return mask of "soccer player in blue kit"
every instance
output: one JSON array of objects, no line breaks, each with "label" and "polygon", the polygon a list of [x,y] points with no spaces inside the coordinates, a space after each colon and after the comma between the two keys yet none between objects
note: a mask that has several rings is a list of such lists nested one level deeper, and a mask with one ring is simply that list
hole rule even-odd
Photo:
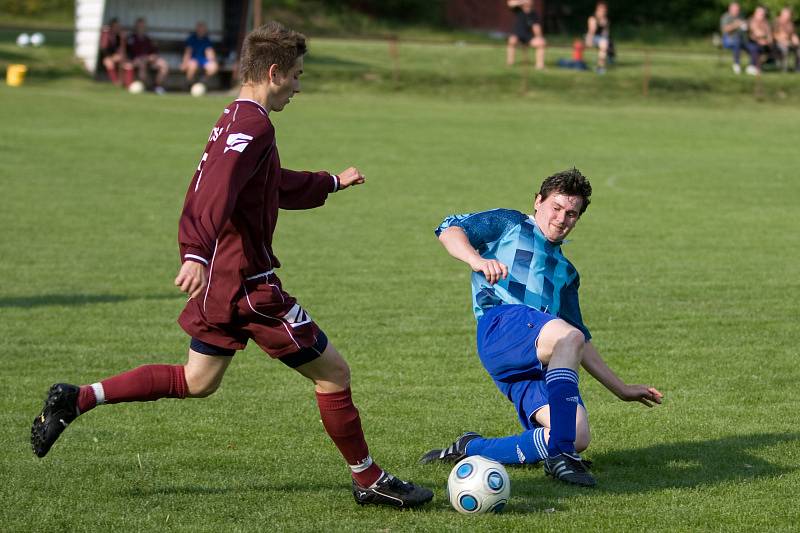
[{"label": "soccer player in blue kit", "polygon": [[562,244],[590,203],[591,184],[579,171],[575,168],[552,175],[544,180],[534,202],[534,215],[527,215],[515,210],[497,209],[477,213],[447,216],[435,232],[450,255],[468,264],[472,270],[473,310],[477,320],[477,347],[481,362],[501,392],[514,404],[524,431],[520,434],[501,438],[486,438],[468,431],[447,448],[431,450],[420,459],[423,464],[435,461],[455,462],[467,456],[481,455],[506,464],[533,464],[543,460],[545,474],[570,484],[593,486],[597,483],[578,453],[588,448],[590,437],[587,413],[578,389],[578,367],[582,365],[586,371],[622,400],[640,402],[649,407],[662,402],[662,394],[652,386],[624,383],[605,363],[591,342],[591,336],[582,319],[578,296],[580,281],[577,270],[561,251]]}]

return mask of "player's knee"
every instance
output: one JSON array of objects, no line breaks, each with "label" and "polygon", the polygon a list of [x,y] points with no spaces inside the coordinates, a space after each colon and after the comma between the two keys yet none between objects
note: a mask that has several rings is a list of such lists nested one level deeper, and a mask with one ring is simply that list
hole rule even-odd
[{"label": "player's knee", "polygon": [[350,386],[351,378],[351,374],[349,366],[342,357],[337,358],[328,366],[325,377],[325,381],[333,383],[343,388],[346,388]]},{"label": "player's knee", "polygon": [[186,379],[188,396],[195,398],[204,398],[209,396],[216,392],[221,384],[221,380],[213,379],[209,379],[200,375],[193,375],[187,372]]},{"label": "player's knee", "polygon": [[582,332],[574,328],[569,328],[560,335],[556,342],[556,346],[566,348],[577,353],[580,360],[580,355],[585,342],[585,337]]}]

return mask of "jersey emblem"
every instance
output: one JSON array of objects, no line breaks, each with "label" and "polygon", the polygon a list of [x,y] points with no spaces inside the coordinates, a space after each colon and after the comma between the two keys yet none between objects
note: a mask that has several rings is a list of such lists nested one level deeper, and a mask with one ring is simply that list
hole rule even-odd
[{"label": "jersey emblem", "polygon": [[252,136],[242,133],[232,133],[228,135],[226,142],[226,146],[223,153],[227,153],[227,151],[232,150],[242,153],[248,145],[253,138]]}]

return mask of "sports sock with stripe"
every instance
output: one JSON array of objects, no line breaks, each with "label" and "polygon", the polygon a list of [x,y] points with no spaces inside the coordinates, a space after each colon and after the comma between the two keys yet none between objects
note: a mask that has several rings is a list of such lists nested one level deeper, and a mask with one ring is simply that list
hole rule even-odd
[{"label": "sports sock with stripe", "polygon": [[371,458],[361,425],[359,413],[352,400],[351,390],[348,388],[340,392],[326,393],[317,392],[316,395],[322,422],[325,429],[350,467],[352,476],[361,487],[370,487],[380,478],[383,473],[381,469]]},{"label": "sports sock with stripe", "polygon": [[153,401],[164,397],[175,398],[186,398],[188,388],[183,365],[157,365],[144,365],[94,384],[81,386],[78,395],[77,406],[80,413],[84,413],[102,403],[112,403],[147,401]]},{"label": "sports sock with stripe", "polygon": [[494,460],[504,464],[534,464],[547,457],[547,447],[544,428],[540,427],[516,435],[497,438],[475,438],[466,445],[466,452],[468,456],[480,455]]},{"label": "sports sock with stripe", "polygon": [[569,368],[552,368],[547,371],[545,377],[550,413],[551,428],[548,446],[548,453],[551,458],[561,453],[576,454],[574,444],[576,436],[576,414],[580,399],[578,385],[578,375],[576,371]]}]

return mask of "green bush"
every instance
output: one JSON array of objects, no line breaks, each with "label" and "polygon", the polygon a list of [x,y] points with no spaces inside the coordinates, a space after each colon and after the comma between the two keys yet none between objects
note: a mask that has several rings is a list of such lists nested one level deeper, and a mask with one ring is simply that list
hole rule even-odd
[{"label": "green bush", "polygon": [[73,12],[75,4],[74,0],[0,0],[0,12],[12,15],[21,16],[34,16],[51,14],[55,12],[60,13]]}]

